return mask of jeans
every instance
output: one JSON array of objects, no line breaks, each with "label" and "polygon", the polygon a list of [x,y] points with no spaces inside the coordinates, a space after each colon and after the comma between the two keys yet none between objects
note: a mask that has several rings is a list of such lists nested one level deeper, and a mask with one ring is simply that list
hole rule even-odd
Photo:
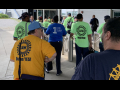
[{"label": "jeans", "polygon": [[84,59],[89,53],[89,51],[88,47],[86,48],[79,47],[76,43],[75,45],[76,53],[76,68],[77,66],[80,62],[82,59],[82,55]]},{"label": "jeans", "polygon": [[[50,42],[50,43],[55,49],[57,54],[56,58],[56,62],[57,74],[61,73],[61,61],[60,63],[61,59],[61,53],[63,44],[60,40],[60,42]],[[47,70],[51,70],[48,68],[53,66],[52,65],[51,62],[48,62],[47,65]]]},{"label": "jeans", "polygon": [[101,42],[99,42],[99,46],[100,52],[104,51],[103,43]]}]

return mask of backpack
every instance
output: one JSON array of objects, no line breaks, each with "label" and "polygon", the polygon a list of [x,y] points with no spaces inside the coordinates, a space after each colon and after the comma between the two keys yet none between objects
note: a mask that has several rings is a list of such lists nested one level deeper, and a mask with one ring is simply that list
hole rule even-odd
[{"label": "backpack", "polygon": [[67,28],[71,29],[72,23],[71,21],[72,17],[71,18],[67,24]]}]

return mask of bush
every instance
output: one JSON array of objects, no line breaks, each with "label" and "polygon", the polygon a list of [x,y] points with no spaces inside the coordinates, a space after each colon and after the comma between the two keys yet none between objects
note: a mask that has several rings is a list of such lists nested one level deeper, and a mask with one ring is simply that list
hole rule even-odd
[{"label": "bush", "polygon": [[0,14],[0,18],[9,18],[9,16],[5,14]]}]

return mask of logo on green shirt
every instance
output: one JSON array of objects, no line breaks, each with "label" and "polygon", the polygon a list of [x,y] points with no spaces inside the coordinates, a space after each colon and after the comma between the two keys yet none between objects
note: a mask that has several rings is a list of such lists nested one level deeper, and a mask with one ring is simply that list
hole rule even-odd
[{"label": "logo on green shirt", "polygon": [[18,26],[17,30],[16,30],[18,38],[21,38],[24,34],[25,30],[24,32],[24,27],[22,26]]},{"label": "logo on green shirt", "polygon": [[[84,36],[85,35],[87,30],[86,29],[84,26],[80,25],[77,29],[77,34],[80,36]],[[80,39],[81,39],[81,38],[80,37]]]}]

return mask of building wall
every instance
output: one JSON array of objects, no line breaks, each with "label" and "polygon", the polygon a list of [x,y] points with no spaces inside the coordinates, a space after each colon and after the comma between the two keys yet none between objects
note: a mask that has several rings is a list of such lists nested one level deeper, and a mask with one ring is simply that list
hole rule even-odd
[{"label": "building wall", "polygon": [[104,16],[106,15],[110,15],[110,9],[80,9],[80,11],[83,11],[83,21],[87,22],[88,24],[92,18],[92,17],[94,14],[99,21],[99,25],[103,23],[104,23]]}]

